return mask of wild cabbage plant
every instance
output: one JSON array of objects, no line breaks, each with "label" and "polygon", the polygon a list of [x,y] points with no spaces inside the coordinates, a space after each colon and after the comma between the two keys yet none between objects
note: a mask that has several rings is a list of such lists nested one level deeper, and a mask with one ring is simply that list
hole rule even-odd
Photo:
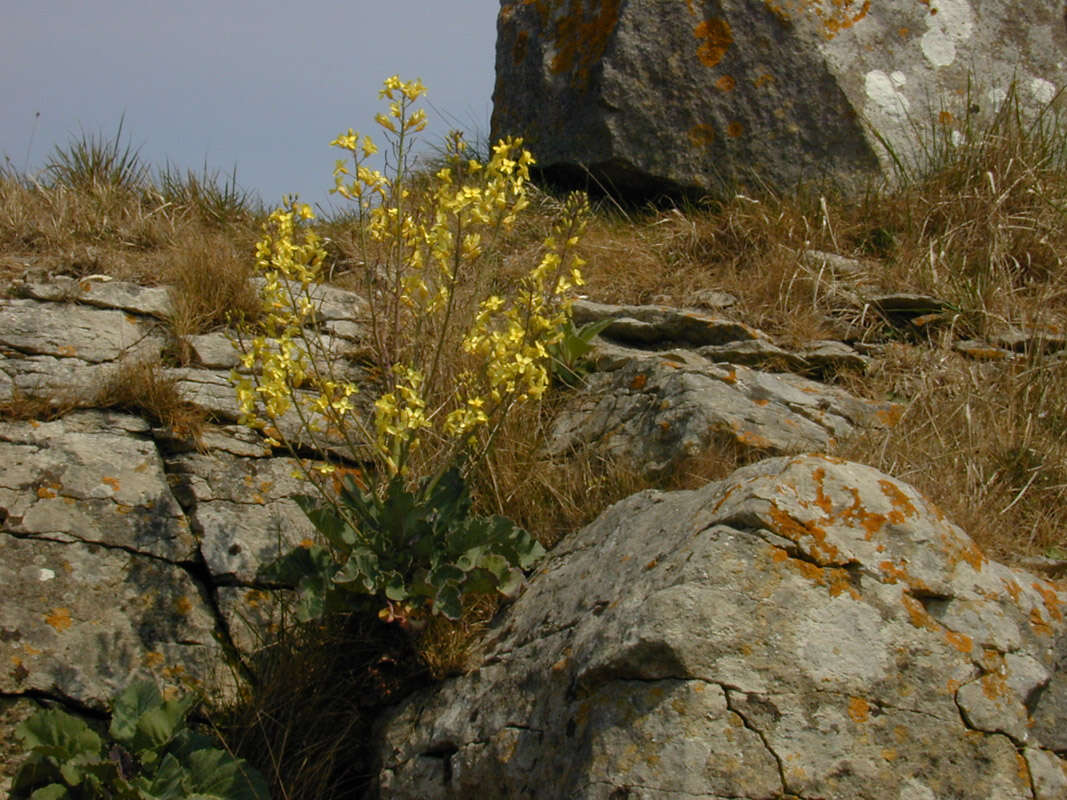
[{"label": "wild cabbage plant", "polygon": [[[420,82],[404,82],[395,76],[386,80],[381,94],[389,109],[376,118],[390,146],[385,174],[366,165],[378,149],[373,140],[350,129],[331,143],[348,155],[335,163],[333,192],[351,202],[369,308],[366,322],[377,387],[346,380],[316,327],[319,317],[314,292],[326,255],[308,206],[292,202],[271,214],[257,247],[257,262],[264,278],[264,313],[255,327],[241,330],[243,373],[233,373],[244,422],[261,427],[275,444],[284,444],[278,421],[285,413],[297,417],[303,435],[321,447],[327,440],[348,455],[304,471],[319,492],[299,502],[325,539],[322,545],[291,555],[268,574],[295,578],[302,591],[304,615],[320,614],[345,591],[375,595],[386,603],[382,616],[408,618],[425,610],[457,617],[462,595],[478,591],[513,591],[517,575],[544,552],[531,536],[501,518],[472,517],[464,478],[470,467],[488,452],[504,419],[514,407],[541,397],[550,384],[550,352],[563,338],[569,319],[569,293],[582,282],[576,249],[589,207],[583,194],[569,197],[538,262],[520,279],[495,291],[486,253],[526,208],[531,157],[517,138],[499,141],[485,164],[468,158],[462,137],[450,136],[444,165],[427,178],[408,169],[412,137],[425,128],[425,113],[413,106],[425,90]],[[361,413],[357,395],[371,388],[372,409]],[[353,470],[351,464],[369,462],[368,468]]]},{"label": "wild cabbage plant", "polygon": [[261,773],[218,747],[218,742],[191,729],[185,719],[196,698],[190,695],[165,701],[154,683],[143,681],[133,683],[113,701],[110,723],[105,736],[95,731],[82,719],[57,709],[41,710],[17,727],[15,732],[29,752],[12,781],[12,800],[87,800],[98,798],[129,800],[269,800],[271,794]]}]

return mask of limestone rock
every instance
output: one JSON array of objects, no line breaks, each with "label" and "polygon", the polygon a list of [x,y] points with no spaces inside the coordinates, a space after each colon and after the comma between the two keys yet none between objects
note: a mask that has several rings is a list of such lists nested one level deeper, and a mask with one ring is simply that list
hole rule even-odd
[{"label": "limestone rock", "polygon": [[294,495],[311,493],[311,487],[304,481],[293,476],[298,465],[290,458],[242,458],[215,451],[210,454],[186,453],[168,459],[168,471],[199,536],[201,553],[208,570],[215,579],[232,578],[244,583],[254,583],[258,568],[297,546],[303,539],[313,539],[316,535],[314,527],[290,498]]},{"label": "limestone rock", "polygon": [[595,187],[646,198],[660,194],[717,192],[752,177],[783,189],[803,181],[827,180],[847,186],[860,186],[874,176],[894,175],[895,159],[910,167],[922,152],[915,129],[927,125],[958,140],[996,111],[1012,85],[1023,112],[1031,113],[1053,99],[1057,87],[1067,83],[1067,38],[1061,2],[1032,0],[1023,6],[1001,0],[940,0],[888,3],[792,0],[665,3],[655,0],[584,2],[500,0],[491,137],[522,136],[547,178],[563,184]]},{"label": "limestone rock", "polygon": [[66,541],[21,538],[0,531],[0,581],[7,597],[18,601],[0,604],[0,656],[6,668],[0,672],[0,692],[7,694],[35,692],[53,694],[101,709],[136,675],[153,676],[177,687],[188,681],[212,691],[227,682],[224,654],[216,641],[216,624],[203,591],[181,567],[117,548]]},{"label": "limestone rock", "polygon": [[723,435],[743,446],[771,453],[793,453],[813,450],[824,451],[860,426],[889,426],[899,418],[900,408],[892,403],[876,403],[855,398],[844,391],[797,375],[763,372],[739,365],[713,363],[690,351],[682,361],[673,353],[651,353],[614,347],[613,371],[590,374],[584,387],[554,421],[550,436],[550,451],[559,453],[593,445],[596,449],[629,462],[644,472],[654,474],[671,468],[687,457],[701,454]]},{"label": "limestone rock", "polygon": [[196,543],[178,503],[170,491],[158,451],[152,442],[130,432],[148,428],[139,418],[95,412],[79,412],[54,422],[0,422],[0,462],[5,465],[0,477],[0,499],[5,531],[20,537],[106,545],[173,561],[193,561]]},{"label": "limestone rock", "polygon": [[92,308],[83,306],[46,303],[25,299],[0,299],[0,346],[25,354],[61,357],[74,357],[90,363],[113,361],[136,352],[144,357],[154,353],[157,357],[163,340],[153,334],[152,327],[139,319],[117,310]]},{"label": "limestone rock", "polygon": [[132,313],[166,319],[174,312],[169,291],[166,287],[146,287],[123,281],[112,280],[106,276],[93,276],[89,278],[76,279],[65,276],[56,276],[45,282],[26,282],[16,286],[16,291],[34,299],[58,302],[77,302],[104,308],[118,309]]},{"label": "limestone rock", "polygon": [[609,319],[615,320],[602,332],[605,337],[632,344],[670,343],[693,346],[714,345],[765,338],[764,334],[742,323],[693,311],[662,306],[621,306],[578,300],[572,304],[572,314],[576,326]]},{"label": "limestone rock", "polygon": [[[1067,587],[988,561],[968,537],[912,488],[870,468],[817,455],[764,460],[694,492],[642,492],[607,509],[596,522],[562,540],[522,596],[495,621],[479,669],[405,701],[386,722],[379,737],[379,784],[383,798],[470,798],[490,785],[498,797],[658,798],[817,797],[849,800],[894,797],[1049,797],[1063,785],[1062,743],[1037,723],[1062,674]],[[973,695],[996,697],[979,712],[962,708]]]}]

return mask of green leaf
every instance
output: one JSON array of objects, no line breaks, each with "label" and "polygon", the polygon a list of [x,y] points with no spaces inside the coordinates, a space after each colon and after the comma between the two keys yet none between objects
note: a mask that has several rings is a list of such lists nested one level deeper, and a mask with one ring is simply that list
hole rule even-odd
[{"label": "green leaf", "polygon": [[442,614],[452,620],[458,620],[462,614],[461,592],[458,585],[452,581],[439,587],[433,602],[433,612]]},{"label": "green leaf", "polygon": [[395,602],[400,602],[408,599],[409,595],[408,588],[403,577],[400,573],[393,571],[386,576],[384,591],[387,598]]},{"label": "green leaf", "polygon": [[465,578],[465,574],[463,571],[451,564],[443,564],[430,571],[428,578],[428,582],[433,586],[439,588],[449,583],[454,584],[458,586]]},{"label": "green leaf", "polygon": [[498,581],[504,579],[510,571],[508,559],[501,555],[497,554],[486,554],[480,561],[479,566],[487,570],[495,576]]},{"label": "green leaf", "polygon": [[522,571],[518,568],[509,570],[505,576],[500,580],[496,588],[498,592],[509,599],[513,599],[517,596],[523,585],[525,580]]},{"label": "green leaf", "polygon": [[36,790],[29,796],[31,800],[59,800],[62,798],[70,798],[71,796],[67,787],[57,784],[51,784],[47,786]]},{"label": "green leaf", "polygon": [[134,738],[138,722],[143,714],[162,703],[163,699],[155,682],[147,680],[140,680],[132,683],[112,701],[112,717],[108,732],[113,738],[121,742],[129,742]]},{"label": "green leaf", "polygon": [[352,550],[347,560],[342,566],[331,578],[334,583],[343,585],[349,590],[367,593],[375,593],[378,589],[381,579],[381,569],[378,555],[368,547],[360,547]]},{"label": "green leaf", "polygon": [[172,753],[167,753],[162,759],[153,775],[140,777],[133,782],[135,787],[154,798],[161,800],[183,800],[188,795],[186,784],[186,770],[178,759]]},{"label": "green leaf", "polygon": [[189,710],[196,702],[196,696],[187,695],[176,700],[166,701],[142,713],[137,722],[135,734],[129,745],[143,762],[147,753],[154,753],[172,740],[177,732],[185,727],[185,717]]},{"label": "green leaf", "polygon": [[224,751],[215,748],[202,750],[192,753],[189,759],[188,787],[194,794],[190,796],[210,798],[224,798],[228,800],[270,800],[270,792],[265,779],[259,772],[242,760],[235,759]]},{"label": "green leaf", "polygon": [[356,543],[357,539],[356,533],[346,519],[332,506],[322,503],[319,499],[304,495],[293,496],[293,499],[320,533],[333,548],[340,551],[345,551]]},{"label": "green leaf", "polygon": [[83,755],[99,758],[102,743],[100,737],[82,720],[57,709],[45,709],[38,712],[15,728],[15,733],[23,741],[26,748],[57,759],[62,762]]}]

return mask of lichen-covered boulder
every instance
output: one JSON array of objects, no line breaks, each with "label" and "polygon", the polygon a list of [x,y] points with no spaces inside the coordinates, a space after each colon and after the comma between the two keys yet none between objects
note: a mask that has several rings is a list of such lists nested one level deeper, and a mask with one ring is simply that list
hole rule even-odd
[{"label": "lichen-covered boulder", "polygon": [[834,800],[901,798],[1061,798],[1067,795],[1062,723],[1067,692],[1067,587],[987,560],[970,539],[913,489],[871,468],[818,455],[768,459],[694,492],[643,492],[617,504],[559,545],[525,592],[493,625],[480,668],[404,702],[383,726],[379,740],[381,796],[396,799],[469,798],[486,792],[497,798],[743,798],[816,797]]},{"label": "lichen-covered boulder", "polygon": [[792,0],[502,0],[498,28],[492,136],[521,135],[550,179],[648,196],[661,192],[706,192],[755,175],[778,188],[825,178],[848,186],[894,170],[894,156],[908,163],[918,154],[916,131],[938,131],[957,140],[1003,101],[1012,86],[1024,110],[1047,104],[1067,80],[1067,36],[1061,3],[1050,0]]}]

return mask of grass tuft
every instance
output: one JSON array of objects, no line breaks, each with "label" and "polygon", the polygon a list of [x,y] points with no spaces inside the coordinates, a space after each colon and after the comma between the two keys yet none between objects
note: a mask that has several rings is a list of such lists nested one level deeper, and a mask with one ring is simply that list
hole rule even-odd
[{"label": "grass tuft", "polygon": [[112,408],[142,415],[180,436],[198,440],[207,417],[201,409],[182,399],[176,387],[176,381],[164,375],[160,362],[147,360],[131,361],[121,364],[110,380],[102,387],[93,406],[99,408]]},{"label": "grass tuft", "polygon": [[149,168],[141,160],[138,149],[122,139],[125,117],[121,117],[113,138],[108,139],[101,134],[87,134],[83,131],[78,138],[63,146],[55,146],[45,166],[45,172],[51,180],[53,186],[88,192],[101,193],[116,191],[134,194],[145,188]]}]

